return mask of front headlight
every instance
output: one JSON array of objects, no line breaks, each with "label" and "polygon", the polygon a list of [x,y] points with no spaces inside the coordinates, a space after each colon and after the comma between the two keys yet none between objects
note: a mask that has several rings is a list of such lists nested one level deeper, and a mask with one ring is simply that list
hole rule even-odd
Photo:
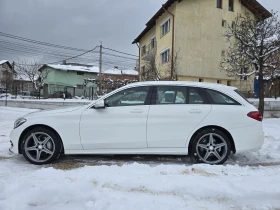
[{"label": "front headlight", "polygon": [[20,118],[16,120],[14,124],[14,129],[25,123],[27,120],[24,118]]}]

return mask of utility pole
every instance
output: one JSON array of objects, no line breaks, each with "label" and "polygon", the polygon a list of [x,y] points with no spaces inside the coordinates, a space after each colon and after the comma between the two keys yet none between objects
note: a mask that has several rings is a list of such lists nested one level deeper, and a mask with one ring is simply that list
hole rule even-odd
[{"label": "utility pole", "polygon": [[99,66],[99,93],[101,96],[102,92],[102,43],[100,40],[100,51]]}]

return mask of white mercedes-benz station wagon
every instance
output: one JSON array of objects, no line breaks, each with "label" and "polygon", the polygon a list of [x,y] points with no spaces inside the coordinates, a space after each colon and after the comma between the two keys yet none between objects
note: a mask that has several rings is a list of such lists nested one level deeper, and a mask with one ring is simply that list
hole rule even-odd
[{"label": "white mercedes-benz station wagon", "polygon": [[10,151],[21,154],[30,162],[38,165],[51,163],[63,154],[141,154],[176,155],[189,155],[198,163],[221,164],[225,162],[231,153],[238,153],[261,148],[264,140],[262,125],[262,117],[259,111],[243,97],[236,88],[217,84],[186,82],[141,82],[131,84],[116,90],[85,106],[36,112],[28,114],[16,120],[14,124],[14,128],[10,135],[11,145]]}]

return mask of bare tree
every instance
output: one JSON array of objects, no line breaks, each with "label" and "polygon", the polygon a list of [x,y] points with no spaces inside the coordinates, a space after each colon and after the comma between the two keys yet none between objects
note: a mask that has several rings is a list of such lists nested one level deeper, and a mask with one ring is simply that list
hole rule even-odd
[{"label": "bare tree", "polygon": [[164,81],[173,80],[177,80],[179,61],[180,60],[179,55],[180,50],[175,53],[173,60],[173,66],[172,63],[172,58],[170,55],[169,62],[161,66],[155,54],[150,56],[147,60],[146,58],[146,63],[145,68],[141,70],[141,75],[142,81],[155,81],[166,80]]},{"label": "bare tree", "polygon": [[46,80],[48,75],[48,71],[46,71],[40,72],[39,70],[42,65],[37,61],[33,60],[35,61],[28,62],[25,60],[18,60],[18,61],[15,65],[15,69],[17,76],[28,80],[32,82],[33,86],[34,89],[37,90],[41,87],[42,87]]},{"label": "bare tree", "polygon": [[266,19],[261,16],[252,17],[249,13],[239,14],[236,18],[234,23],[228,26],[228,30],[225,36],[230,44],[226,57],[220,63],[221,69],[226,71],[228,76],[235,77],[247,77],[256,74],[258,75],[259,85],[259,110],[263,116],[264,108],[264,77],[269,75],[272,79],[277,68],[279,67],[279,60],[278,53],[280,45],[279,39],[280,37],[280,23],[276,12],[272,12],[272,16]]},{"label": "bare tree", "polygon": [[160,77],[158,69],[158,63],[156,58],[156,54],[155,53],[152,55],[147,59],[146,59],[144,68],[142,68],[140,72],[141,74],[141,80],[144,81],[156,81],[160,80]]}]

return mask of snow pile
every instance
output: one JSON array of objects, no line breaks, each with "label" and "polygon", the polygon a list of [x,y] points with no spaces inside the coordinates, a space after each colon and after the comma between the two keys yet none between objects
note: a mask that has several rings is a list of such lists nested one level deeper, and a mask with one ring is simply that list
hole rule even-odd
[{"label": "snow pile", "polygon": [[21,155],[10,155],[7,150],[9,146],[9,134],[13,127],[13,123],[16,118],[35,110],[6,107],[0,107],[0,210],[15,209],[19,210],[32,209],[64,209],[71,210],[82,209],[107,210],[140,209],[169,210],[173,209],[180,210],[209,209],[221,210],[230,209],[243,210],[260,209],[280,209],[280,119],[264,119],[265,142],[263,148],[257,151],[232,156],[226,165],[220,166],[203,165],[203,164],[192,165],[189,160],[178,157],[153,156],[148,158],[152,161],[141,161],[142,156],[134,158],[129,156],[118,159],[113,156],[107,157],[108,161],[96,156],[72,156],[64,158],[52,165],[44,166],[37,166],[29,164]]}]

